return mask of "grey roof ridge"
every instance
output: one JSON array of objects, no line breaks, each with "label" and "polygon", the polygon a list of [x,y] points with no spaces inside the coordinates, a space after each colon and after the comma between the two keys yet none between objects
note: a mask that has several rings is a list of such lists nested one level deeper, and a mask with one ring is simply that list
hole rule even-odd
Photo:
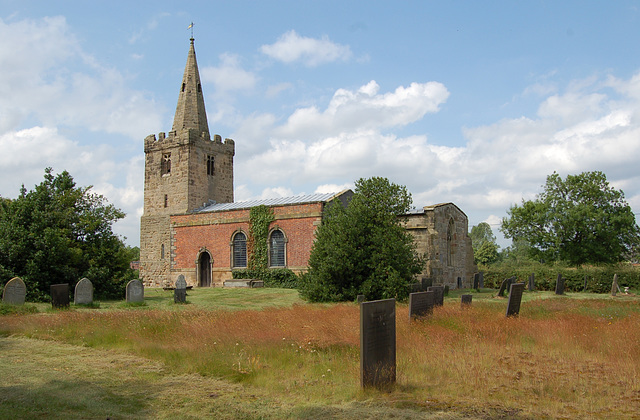
[{"label": "grey roof ridge", "polygon": [[225,203],[205,203],[204,206],[194,210],[195,213],[199,213],[220,211],[245,209],[255,207],[261,205],[276,206],[302,204],[318,202],[327,202],[338,196],[339,196],[349,190],[344,190],[339,192],[306,194],[294,196],[253,200],[249,200],[241,202]]}]

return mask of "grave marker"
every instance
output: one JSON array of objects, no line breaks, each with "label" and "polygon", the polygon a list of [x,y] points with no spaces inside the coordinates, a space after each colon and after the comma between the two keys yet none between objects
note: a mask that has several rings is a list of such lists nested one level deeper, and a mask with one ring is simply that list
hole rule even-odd
[{"label": "grave marker", "polygon": [[517,316],[519,313],[521,302],[522,296],[524,291],[525,285],[524,283],[514,283],[510,285],[509,299],[506,314],[507,317],[513,316]]},{"label": "grave marker", "polygon": [[382,300],[360,303],[360,372],[361,386],[382,388],[394,384],[396,380],[396,335],[395,312],[395,299]]},{"label": "grave marker", "polygon": [[93,302],[93,286],[91,281],[86,278],[82,278],[76,285],[74,291],[74,304],[79,305],[91,305]]},{"label": "grave marker", "polygon": [[484,288],[484,282],[483,273],[482,271],[478,273],[479,275],[479,288]]},{"label": "grave marker", "polygon": [[69,284],[56,284],[50,286],[50,290],[52,307],[56,309],[69,307],[70,302],[69,295]]},{"label": "grave marker", "polygon": [[445,290],[444,286],[431,286],[426,290],[429,291],[433,291],[434,293],[434,305],[437,306],[443,306],[444,298],[444,290]]},{"label": "grave marker", "polygon": [[534,291],[535,289],[535,273],[531,273],[531,274],[529,277],[529,282],[528,287],[529,291]]},{"label": "grave marker", "polygon": [[6,304],[18,305],[22,305],[25,303],[26,293],[26,286],[23,280],[18,277],[14,277],[6,283],[3,293],[2,302]]},{"label": "grave marker", "polygon": [[618,281],[618,275],[616,274],[614,274],[613,282],[612,283],[611,294],[612,296],[616,296],[619,289],[617,279]]},{"label": "grave marker", "polygon": [[410,293],[409,306],[409,320],[419,317],[427,315],[433,312],[435,293],[432,291],[428,291],[424,292]]},{"label": "grave marker", "polygon": [[461,307],[463,308],[470,307],[472,303],[472,301],[473,295],[469,294],[464,294],[462,295],[461,296]]},{"label": "grave marker", "polygon": [[126,302],[129,303],[144,302],[144,288],[140,280],[134,279],[127,283],[126,290]]},{"label": "grave marker", "polygon": [[506,290],[510,290],[511,283],[512,285],[516,279],[515,277],[511,277],[504,280],[503,281],[499,290],[498,295],[498,296],[503,297],[504,297],[504,293]]},{"label": "grave marker", "polygon": [[357,303],[359,304],[365,302],[365,295],[361,294],[360,294],[358,295],[357,296]]},{"label": "grave marker", "polygon": [[174,297],[174,303],[186,303],[186,287],[187,285],[185,280],[184,275],[180,274],[175,282]]},{"label": "grave marker", "polygon": [[474,289],[479,291],[479,273],[475,273],[474,275],[473,286]]},{"label": "grave marker", "polygon": [[562,276],[561,274],[558,274],[556,285],[555,294],[558,295],[562,295],[564,294],[565,284],[565,280]]}]

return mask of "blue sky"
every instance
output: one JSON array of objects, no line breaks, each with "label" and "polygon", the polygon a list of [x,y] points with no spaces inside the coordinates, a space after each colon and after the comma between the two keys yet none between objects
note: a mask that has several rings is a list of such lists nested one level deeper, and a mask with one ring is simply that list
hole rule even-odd
[{"label": "blue sky", "polygon": [[0,196],[16,197],[22,182],[28,189],[42,181],[45,167],[69,171],[80,185],[90,185],[128,215],[114,227],[132,245],[138,245],[143,192],[143,137],[170,130],[189,45],[189,22],[194,22],[194,36],[211,133],[235,139],[235,201],[333,191],[353,186],[355,179],[379,175],[410,188],[416,206],[452,201],[468,214],[470,227],[486,220],[496,229],[510,206],[535,197],[553,170],[564,175],[596,170],[604,171],[612,185],[623,190],[635,213],[640,207],[640,1],[597,2],[593,1],[191,1],[60,1],[0,0],[0,151]]}]

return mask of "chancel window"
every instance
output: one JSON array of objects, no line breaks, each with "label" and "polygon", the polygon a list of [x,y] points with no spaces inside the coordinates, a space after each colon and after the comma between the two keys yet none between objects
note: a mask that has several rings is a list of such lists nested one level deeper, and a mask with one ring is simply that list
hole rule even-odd
[{"label": "chancel window", "polygon": [[279,230],[275,230],[270,234],[269,249],[269,267],[284,267],[286,262],[285,259],[286,250],[285,249],[285,238],[283,232]]},{"label": "chancel window", "polygon": [[453,219],[450,219],[448,226],[447,233],[447,241],[446,246],[447,244],[447,251],[446,249],[447,255],[447,265],[452,267],[453,263],[453,241],[455,229],[454,223]]},{"label": "chancel window", "polygon": [[232,242],[232,264],[234,268],[247,268],[247,258],[246,235],[241,232],[237,232],[234,236]]},{"label": "chancel window", "polygon": [[209,155],[207,157],[207,175],[214,175],[215,168],[214,163],[215,160],[214,157],[215,156]]},{"label": "chancel window", "polygon": [[169,174],[171,171],[171,153],[165,153],[162,155],[161,168],[161,173],[162,175]]}]

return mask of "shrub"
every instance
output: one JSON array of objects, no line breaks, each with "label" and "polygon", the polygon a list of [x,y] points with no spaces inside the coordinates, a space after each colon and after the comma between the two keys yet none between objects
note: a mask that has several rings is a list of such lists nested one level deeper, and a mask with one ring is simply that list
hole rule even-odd
[{"label": "shrub", "polygon": [[276,269],[251,269],[233,270],[233,279],[255,279],[264,281],[264,287],[295,289],[298,287],[298,277],[294,272],[289,269],[283,268]]}]

